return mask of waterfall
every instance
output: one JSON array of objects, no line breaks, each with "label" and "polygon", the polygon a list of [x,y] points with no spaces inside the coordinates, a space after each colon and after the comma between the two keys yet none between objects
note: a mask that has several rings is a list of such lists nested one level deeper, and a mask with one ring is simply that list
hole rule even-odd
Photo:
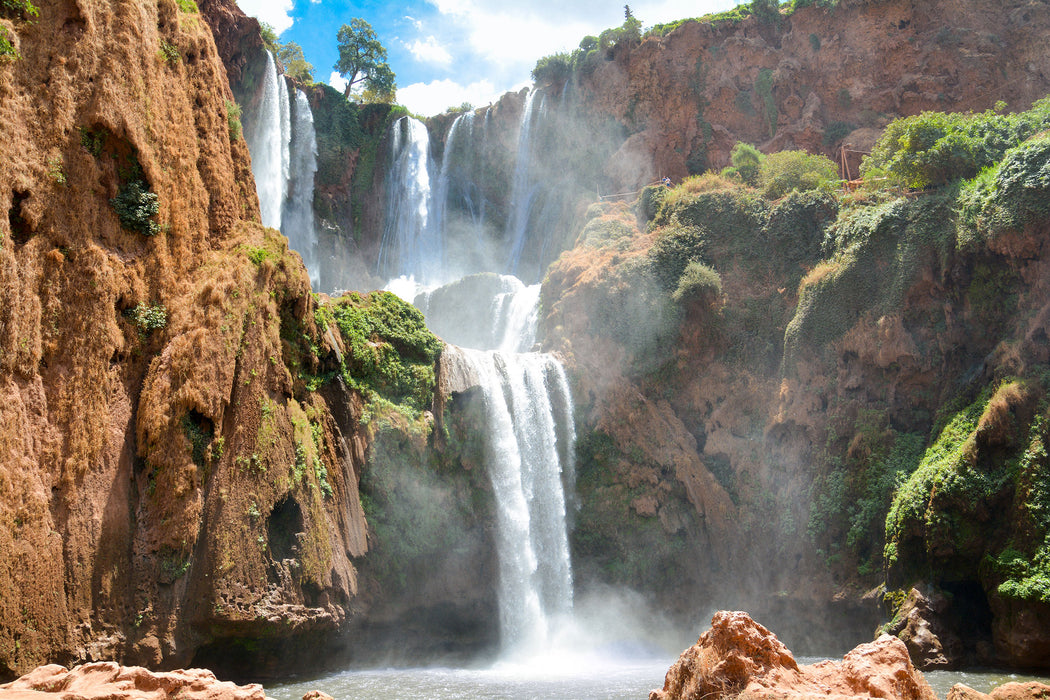
[{"label": "waterfall", "polygon": [[521,260],[521,256],[529,230],[529,220],[535,188],[530,181],[530,172],[532,144],[533,102],[538,91],[534,89],[529,93],[524,104],[518,142],[518,147],[512,184],[510,206],[511,212],[508,222],[507,232],[511,247],[506,269],[512,273],[517,273]]},{"label": "waterfall", "polygon": [[411,276],[419,280],[430,280],[443,267],[444,257],[440,232],[428,225],[431,202],[430,172],[432,168],[428,130],[423,123],[410,117],[403,117],[393,124],[391,139],[391,164],[387,176],[387,205],[386,220],[377,263],[378,273],[388,279],[400,275]]},{"label": "waterfall", "polygon": [[[482,272],[435,289],[416,292],[414,302],[424,313],[429,327],[457,347],[448,351],[469,368],[484,403],[485,424],[483,428],[486,466],[496,503],[500,622],[504,647],[508,650],[535,650],[557,632],[573,608],[573,588],[567,529],[567,508],[575,477],[573,462],[575,437],[571,396],[563,367],[552,355],[527,351],[535,344],[540,284],[527,286],[513,276]],[[403,281],[391,287],[408,293]]]},{"label": "waterfall", "polygon": [[259,105],[250,132],[245,134],[252,160],[252,169],[259,199],[262,222],[265,226],[279,229],[281,225],[281,209],[285,198],[289,173],[290,107],[286,82],[278,72],[273,55],[267,51],[267,63]]},{"label": "waterfall", "polygon": [[445,213],[448,201],[450,186],[450,170],[453,160],[453,150],[457,141],[456,136],[463,121],[471,121],[468,115],[473,116],[471,111],[458,116],[453,122],[446,137],[445,146],[442,154],[440,171],[431,202],[431,209],[428,225],[440,235],[444,232],[446,221]]},{"label": "waterfall", "polygon": [[312,113],[306,94],[297,88],[295,95],[290,144],[290,153],[287,192],[281,217],[281,232],[288,237],[290,247],[301,255],[315,289],[319,286],[319,268],[316,250],[317,241],[313,210],[314,178],[317,168],[317,145]]},{"label": "waterfall", "polygon": [[548,641],[556,626],[571,613],[573,597],[572,573],[566,525],[566,498],[563,483],[563,454],[571,451],[575,436],[570,413],[557,408],[572,405],[563,367],[551,355],[536,353],[506,353],[498,351],[460,350],[478,375],[487,421],[485,436],[487,468],[497,507],[497,545],[499,561],[499,602],[501,631],[504,649],[534,649]]}]

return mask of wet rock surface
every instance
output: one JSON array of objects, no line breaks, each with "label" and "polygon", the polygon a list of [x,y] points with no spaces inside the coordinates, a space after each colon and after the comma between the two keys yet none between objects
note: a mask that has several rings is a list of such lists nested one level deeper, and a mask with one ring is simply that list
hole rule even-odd
[{"label": "wet rock surface", "polygon": [[902,700],[935,700],[936,696],[921,674],[912,666],[904,642],[886,634],[873,642],[857,646],[840,661],[826,661],[811,665],[799,665],[789,650],[767,629],[750,618],[748,613],[721,611],[713,616],[710,629],[701,636],[696,644],[685,651],[667,673],[663,688],[650,693],[649,700],[696,700],[721,697],[776,698],[836,697],[841,698],[896,698]]}]

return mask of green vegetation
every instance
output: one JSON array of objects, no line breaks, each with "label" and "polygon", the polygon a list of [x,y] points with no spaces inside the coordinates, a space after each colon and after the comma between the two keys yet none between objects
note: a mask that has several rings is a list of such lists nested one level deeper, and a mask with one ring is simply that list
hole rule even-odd
[{"label": "green vegetation", "polygon": [[[367,91],[374,101],[381,101],[385,98],[391,98],[396,92],[395,76],[386,61],[387,53],[369,23],[359,18],[355,18],[339,29],[337,34],[339,58],[333,68],[348,81],[343,95],[349,100],[355,93],[355,88],[359,86]],[[358,99],[364,96],[358,92]]]},{"label": "green vegetation", "polygon": [[335,303],[333,315],[347,348],[343,373],[348,385],[363,392],[370,401],[383,399],[403,408],[413,415],[430,408],[435,384],[434,364],[443,346],[440,340],[427,329],[421,312],[392,293],[379,291],[363,296],[355,292],[343,295]]},{"label": "green vegetation", "polygon": [[305,60],[303,50],[299,44],[291,41],[280,45],[277,55],[284,69],[285,74],[304,84],[312,84],[314,66]]},{"label": "green vegetation", "polygon": [[1006,152],[1002,161],[985,170],[964,185],[959,197],[960,211],[960,244],[964,246],[976,244],[979,240],[993,238],[1001,232],[1021,229],[1030,223],[1046,219],[1050,214],[1050,136],[1040,135]]},{"label": "green vegetation", "polygon": [[927,112],[891,122],[871,153],[862,163],[861,172],[865,177],[884,175],[900,185],[915,188],[943,185],[950,182],[975,176],[983,169],[992,166],[1002,159],[1007,151],[1039,132],[1050,129],[1050,96],[1036,102],[1030,110],[1016,114],[1001,114],[991,110],[978,114]]},{"label": "green vegetation", "polygon": [[578,48],[571,53],[560,53],[540,58],[532,72],[533,81],[538,84],[548,84],[563,83],[571,77],[574,72],[589,73],[603,60],[611,60],[611,54],[617,47],[637,44],[642,38],[641,21],[634,16],[628,4],[624,6],[625,21],[621,26],[604,30],[598,37],[587,36],[582,39]]},{"label": "green vegetation", "polygon": [[81,127],[79,127],[81,144],[90,154],[96,158],[100,157],[106,141],[106,130],[102,128],[96,130],[92,130]]},{"label": "green vegetation", "polygon": [[672,295],[672,299],[676,302],[681,303],[696,301],[711,303],[719,298],[722,294],[722,284],[720,275],[714,269],[694,260],[687,264]]},{"label": "green vegetation", "polygon": [[63,171],[63,162],[61,156],[56,156],[48,159],[47,163],[48,167],[48,176],[57,184],[64,185],[68,182]]},{"label": "green vegetation", "polygon": [[142,179],[132,179],[121,186],[118,191],[118,195],[109,201],[116,212],[122,226],[126,229],[151,236],[161,231],[160,226],[152,219],[159,211],[158,195],[152,192]]},{"label": "green vegetation", "polygon": [[30,0],[0,0],[0,16],[11,19],[19,19],[28,20],[31,18],[39,16],[39,8]]},{"label": "green vegetation", "polygon": [[190,445],[191,457],[194,464],[202,468],[207,467],[211,454],[210,447],[214,438],[214,430],[210,421],[204,420],[202,416],[193,410],[182,418],[181,425],[185,436]]},{"label": "green vegetation", "polygon": [[140,334],[147,335],[156,330],[161,330],[166,327],[168,318],[166,308],[161,304],[149,304],[145,302],[141,302],[134,307],[128,309],[124,312],[128,319],[138,327]]},{"label": "green vegetation", "polygon": [[778,199],[793,191],[804,192],[824,188],[826,189],[839,182],[838,169],[834,162],[822,155],[815,155],[802,151],[782,151],[765,156],[759,167],[758,184],[767,199]]},{"label": "green vegetation", "polygon": [[229,137],[232,142],[238,141],[242,136],[243,131],[241,119],[242,111],[240,105],[225,98],[224,100],[227,116]]},{"label": "green vegetation", "polygon": [[161,59],[172,65],[177,65],[181,60],[181,54],[178,48],[175,44],[169,42],[165,39],[161,39],[158,54]]},{"label": "green vegetation", "polygon": [[178,7],[181,12],[189,14],[195,14],[199,13],[199,10],[195,0],[175,0]]},{"label": "green vegetation", "polygon": [[[882,571],[882,551],[879,543],[884,541],[885,516],[896,490],[918,466],[925,444],[924,436],[911,433],[900,433],[890,428],[885,411],[861,410],[853,426],[856,432],[851,441],[845,464],[833,463],[829,472],[814,482],[813,497],[807,533],[826,563],[832,563],[846,555],[863,577]],[[829,451],[842,448],[829,445]]]},{"label": "green vegetation", "polygon": [[260,33],[265,49],[276,55],[280,48],[279,39],[275,29],[269,24],[265,22],[260,22]]},{"label": "green vegetation", "polygon": [[20,58],[20,54],[15,47],[12,37],[6,27],[0,26],[0,62],[7,60],[16,60]]},{"label": "green vegetation", "polygon": [[737,142],[731,151],[730,156],[731,166],[726,167],[721,173],[724,177],[736,177],[749,186],[757,186],[760,168],[765,157],[754,145],[741,142]]},{"label": "green vegetation", "polygon": [[755,93],[759,96],[762,101],[763,109],[763,115],[767,123],[770,139],[776,134],[778,119],[778,112],[775,99],[773,95],[773,71],[765,68],[759,71],[754,84]]}]

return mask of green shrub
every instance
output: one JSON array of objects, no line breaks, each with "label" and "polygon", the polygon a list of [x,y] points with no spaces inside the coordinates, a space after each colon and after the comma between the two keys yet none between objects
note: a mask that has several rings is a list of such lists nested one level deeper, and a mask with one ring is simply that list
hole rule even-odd
[{"label": "green shrub", "polygon": [[79,127],[81,144],[90,154],[96,158],[100,156],[105,145],[107,132],[103,127],[96,130],[92,130],[81,127]]},{"label": "green shrub", "polygon": [[197,14],[199,10],[195,0],[176,0],[177,5],[182,12],[190,14]]},{"label": "green shrub", "polygon": [[675,302],[680,303],[695,301],[710,303],[722,296],[722,284],[720,274],[712,268],[696,260],[688,263],[678,281],[677,287],[671,296]]},{"label": "green shrub", "polygon": [[1000,163],[984,170],[964,185],[959,195],[960,227],[960,246],[965,246],[995,235],[1003,231],[1020,229],[1030,222],[1044,219],[1050,216],[1050,137],[1043,136],[1029,141],[1009,151]]},{"label": "green shrub", "polygon": [[0,0],[0,16],[12,19],[26,19],[39,16],[39,8],[35,6],[31,0]]},{"label": "green shrub", "polygon": [[343,376],[351,385],[368,393],[405,406],[414,411],[427,410],[431,405],[435,383],[434,364],[443,346],[440,340],[427,329],[421,312],[392,293],[379,291],[363,296],[353,292],[337,299],[333,313],[335,321],[347,346]]},{"label": "green shrub", "polygon": [[793,191],[805,192],[828,186],[839,181],[837,165],[824,155],[815,155],[802,151],[782,151],[767,155],[760,165],[758,180],[764,196],[770,199],[778,199]]},{"label": "green shrub", "polygon": [[147,335],[156,330],[160,330],[166,327],[168,318],[166,308],[161,304],[152,305],[142,302],[137,305],[125,311],[125,315],[134,323],[143,335]]},{"label": "green shrub", "polygon": [[688,265],[702,262],[707,242],[707,232],[699,226],[678,224],[673,224],[665,227],[647,254],[650,269],[654,278],[664,290],[670,292],[676,289]]},{"label": "green shrub", "polygon": [[571,54],[565,53],[558,53],[540,58],[533,69],[531,75],[534,82],[541,84],[563,83],[571,76],[573,67]]},{"label": "green shrub", "polygon": [[21,57],[14,44],[11,36],[6,27],[0,26],[0,62],[7,60],[16,60]]},{"label": "green shrub", "polygon": [[151,236],[159,232],[161,227],[152,219],[159,211],[158,195],[151,192],[142,180],[134,179],[121,186],[116,197],[109,201],[116,212],[122,226],[126,229]]},{"label": "green shrub", "polygon": [[236,102],[224,99],[227,115],[229,135],[231,142],[239,140],[242,135],[242,125],[241,121],[242,109]]},{"label": "green shrub", "polygon": [[730,157],[731,165],[722,171],[723,176],[736,176],[747,185],[757,186],[760,169],[765,157],[757,148],[748,143],[737,142],[731,151]]},{"label": "green shrub", "polygon": [[860,168],[863,175],[875,170],[884,172],[901,185],[916,188],[941,185],[956,180],[970,178],[1002,159],[1006,151],[1039,132],[1050,128],[1050,97],[1035,102],[1031,110],[1016,114],[999,114],[991,110],[978,114],[928,112],[892,121]]},{"label": "green shrub", "polygon": [[159,52],[158,53],[161,58],[172,65],[178,64],[181,60],[181,54],[178,48],[175,44],[171,43],[164,39],[161,39]]}]

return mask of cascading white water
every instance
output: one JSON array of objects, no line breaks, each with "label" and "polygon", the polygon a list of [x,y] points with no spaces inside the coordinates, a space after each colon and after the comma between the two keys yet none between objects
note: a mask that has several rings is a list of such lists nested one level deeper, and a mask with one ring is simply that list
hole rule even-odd
[{"label": "cascading white water", "polygon": [[512,273],[518,273],[522,253],[528,233],[530,214],[535,188],[530,179],[532,145],[533,103],[538,91],[534,89],[529,92],[524,105],[519,133],[517,154],[512,184],[510,205],[511,213],[508,222],[508,235],[511,245],[506,269]]},{"label": "cascading white water", "polygon": [[290,162],[286,197],[281,216],[281,232],[288,237],[291,248],[300,253],[315,289],[319,284],[319,268],[316,249],[317,241],[313,210],[314,178],[317,168],[317,146],[312,112],[306,94],[297,88],[295,95],[290,144]]},{"label": "cascading white water", "polygon": [[278,72],[273,55],[267,51],[267,62],[260,101],[250,132],[245,134],[252,160],[252,169],[259,199],[262,222],[265,226],[279,229],[281,225],[282,206],[286,194],[289,170],[290,108],[286,82]]},{"label": "cascading white water", "polygon": [[561,454],[575,439],[573,424],[553,408],[556,402],[572,405],[562,366],[551,355],[536,353],[504,353],[496,351],[462,350],[464,356],[478,375],[488,422],[485,435],[487,467],[497,506],[497,542],[500,575],[499,590],[500,625],[505,650],[517,652],[537,649],[549,642],[557,624],[566,622],[572,608],[573,593],[572,574],[566,526],[566,505]]},{"label": "cascading white water", "polygon": [[443,249],[441,236],[428,226],[431,202],[430,170],[432,166],[428,131],[423,123],[410,117],[402,117],[393,125],[391,143],[391,163],[387,178],[387,204],[386,221],[377,263],[378,273],[388,279],[403,275],[422,281],[432,280],[439,270],[443,269]]},{"label": "cascading white water", "polygon": [[[429,327],[448,342],[457,344],[462,361],[470,367],[485,407],[484,436],[487,468],[496,502],[500,621],[504,646],[509,650],[535,649],[551,639],[571,613],[573,602],[572,570],[568,542],[566,503],[571,500],[575,435],[571,398],[565,373],[557,359],[548,354],[529,352],[535,344],[540,285],[527,286],[514,276],[488,273],[472,275],[435,289],[432,285],[462,272],[459,261],[445,260],[450,191],[473,177],[467,160],[457,161],[474,136],[474,113],[459,116],[450,127],[436,178],[425,124],[404,117],[392,127],[387,187],[387,217],[378,260],[378,271],[392,281],[386,286],[423,309]],[[524,117],[517,180],[528,186],[529,117]],[[524,219],[514,235],[527,237],[527,204],[518,215]],[[458,207],[469,201],[469,190],[463,188],[456,193]],[[533,98],[530,94],[525,115],[531,114]]]}]

